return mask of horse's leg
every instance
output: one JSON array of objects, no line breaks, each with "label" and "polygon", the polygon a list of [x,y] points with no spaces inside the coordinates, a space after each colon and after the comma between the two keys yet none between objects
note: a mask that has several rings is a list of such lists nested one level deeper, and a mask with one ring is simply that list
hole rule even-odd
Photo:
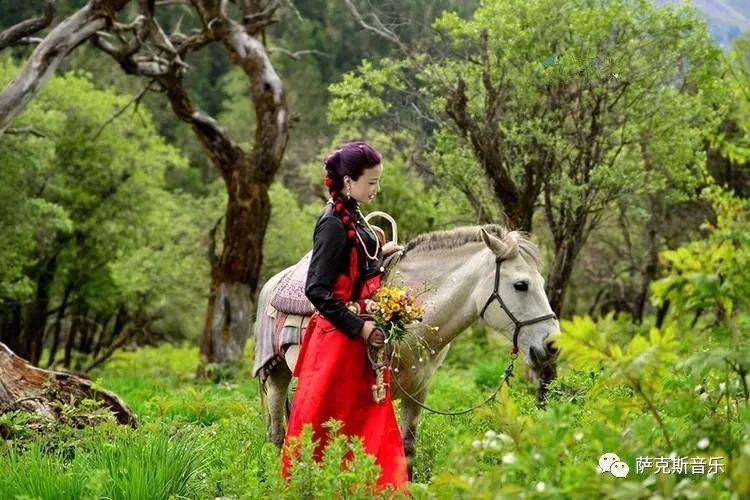
[{"label": "horse's leg", "polygon": [[285,363],[277,363],[266,380],[266,387],[268,410],[267,436],[270,441],[279,447],[283,445],[285,433],[285,410],[288,387],[292,376],[291,372]]},{"label": "horse's leg", "polygon": [[[412,480],[413,476],[414,457],[416,453],[416,444],[417,428],[422,408],[405,396],[401,397],[401,433],[403,441],[405,454],[406,455],[409,480]],[[417,400],[421,403],[425,402],[426,390],[424,390],[412,395]]]}]

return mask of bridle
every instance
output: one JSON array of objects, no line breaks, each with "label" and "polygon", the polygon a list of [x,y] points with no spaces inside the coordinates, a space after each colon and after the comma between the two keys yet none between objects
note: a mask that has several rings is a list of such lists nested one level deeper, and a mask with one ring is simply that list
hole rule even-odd
[{"label": "bridle", "polygon": [[519,351],[518,344],[518,339],[522,328],[534,324],[551,319],[557,319],[556,315],[552,313],[527,320],[519,321],[510,310],[504,302],[499,293],[500,268],[505,259],[502,257],[496,257],[496,267],[494,283],[494,288],[492,293],[486,302],[480,313],[480,318],[485,319],[484,315],[487,309],[493,301],[497,301],[501,308],[508,316],[514,325],[512,356],[517,356]]},{"label": "bridle", "polygon": [[499,293],[500,271],[501,264],[505,259],[502,257],[496,257],[496,266],[493,292],[486,302],[480,313],[480,317],[484,320],[484,315],[488,307],[493,301],[497,301],[500,306],[514,324],[513,345],[511,352],[511,360],[505,371],[503,376],[497,387],[490,396],[480,403],[464,410],[452,412],[437,410],[426,405],[418,400],[404,389],[398,381],[398,377],[393,373],[391,378],[396,384],[402,393],[419,406],[424,409],[437,414],[452,416],[460,415],[468,413],[486,404],[495,397],[502,387],[506,383],[510,386],[510,379],[513,375],[513,368],[519,352],[518,343],[520,332],[523,327],[551,319],[557,319],[556,315],[552,313],[527,320],[519,321],[506,305]]}]

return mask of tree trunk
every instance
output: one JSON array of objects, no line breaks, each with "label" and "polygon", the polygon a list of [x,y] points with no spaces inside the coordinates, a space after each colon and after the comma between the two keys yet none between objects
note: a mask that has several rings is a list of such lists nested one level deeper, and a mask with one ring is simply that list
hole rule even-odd
[{"label": "tree trunk", "polygon": [[77,308],[74,313],[70,328],[67,337],[64,351],[63,366],[68,369],[71,367],[73,346],[78,333],[83,314],[82,308]]},{"label": "tree trunk", "polygon": [[39,365],[47,322],[51,288],[57,268],[57,257],[54,256],[45,263],[40,271],[37,281],[36,292],[33,302],[29,305],[27,315],[27,321],[25,329],[24,350],[16,351],[19,355],[26,358],[34,365]]},{"label": "tree trunk", "polygon": [[647,230],[648,252],[647,251],[645,266],[642,271],[640,285],[635,302],[634,318],[638,323],[642,322],[643,317],[649,294],[650,285],[656,277],[659,271],[659,246],[657,224],[657,211],[661,212],[661,205],[654,195],[649,195],[649,216]]},{"label": "tree trunk", "polygon": [[69,299],[73,289],[73,284],[68,283],[65,288],[61,302],[57,312],[56,317],[49,354],[49,358],[47,364],[47,368],[50,368],[54,364],[59,344],[60,336],[62,328],[62,323],[68,304]]},{"label": "tree trunk", "polygon": [[60,412],[57,406],[61,403],[67,404],[84,399],[93,399],[104,402],[112,411],[120,423],[137,427],[137,417],[125,402],[115,394],[104,390],[94,388],[91,381],[70,374],[45,370],[34,367],[16,355],[4,344],[0,343],[0,414],[16,410],[28,411],[42,414],[53,420],[57,420]]},{"label": "tree trunk", "polygon": [[547,279],[547,293],[551,307],[555,314],[559,317],[563,309],[567,287],[570,280],[575,262],[583,243],[580,239],[581,235],[576,235],[571,232],[566,235],[558,244],[556,241],[555,258]]},{"label": "tree trunk", "polygon": [[218,364],[235,363],[241,360],[254,312],[253,295],[258,286],[262,257],[263,240],[270,217],[270,200],[265,186],[249,183],[244,186],[239,185],[229,189],[230,197],[226,213],[226,225],[222,255],[212,263],[212,282],[201,351],[202,366],[198,372],[205,377],[211,374],[205,370],[206,363]]},{"label": "tree trunk", "polygon": [[[510,172],[501,155],[502,148],[505,146],[498,132],[499,128],[494,112],[486,116],[476,116],[469,111],[464,79],[459,80],[446,99],[445,111],[462,134],[469,141],[474,155],[488,178],[493,195],[502,208],[506,218],[505,223],[510,229],[531,232],[533,216],[536,203],[543,186],[543,180],[548,168],[545,158],[531,160],[524,165],[524,174],[520,181],[511,177]],[[489,92],[491,101],[499,99],[493,92]],[[495,104],[488,104],[489,109],[495,109]],[[486,90],[490,88],[490,84],[485,84]]]},{"label": "tree trunk", "polygon": [[[103,347],[108,336],[108,332],[109,326],[115,316],[111,315],[107,316],[103,315],[101,320],[102,320],[101,328],[98,329],[99,334],[94,347],[92,354],[92,359],[97,359]],[[107,346],[109,347],[109,343]]]},{"label": "tree trunk", "polygon": [[0,342],[4,342],[13,349],[17,349],[21,347],[22,317],[22,309],[19,303],[11,300],[0,304],[3,307],[0,310]]}]

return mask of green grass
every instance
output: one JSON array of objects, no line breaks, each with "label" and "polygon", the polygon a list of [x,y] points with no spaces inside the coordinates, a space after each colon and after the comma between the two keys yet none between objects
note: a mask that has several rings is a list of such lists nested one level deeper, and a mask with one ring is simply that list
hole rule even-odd
[{"label": "green grass", "polygon": [[[0,441],[0,499],[55,499],[100,498],[123,499],[313,497],[327,494],[362,499],[368,489],[358,487],[369,475],[366,459],[357,470],[340,475],[335,464],[302,464],[315,473],[296,475],[290,486],[281,480],[279,451],[267,441],[256,381],[250,374],[252,349],[234,382],[215,384],[195,379],[198,351],[192,346],[164,346],[119,354],[96,374],[98,384],[121,395],[139,415],[140,425],[136,431],[109,421],[95,427],[39,427],[40,433],[27,431],[28,417],[10,413],[0,420],[7,432],[15,432],[16,441]],[[528,497],[552,498],[678,496],[690,490],[704,495],[729,498],[729,491],[743,487],[738,471],[750,458],[746,422],[750,412],[740,405],[729,423],[718,413],[711,419],[686,396],[693,388],[677,374],[665,384],[676,395],[657,402],[674,441],[685,456],[699,453],[694,444],[699,434],[709,436],[712,446],[704,452],[732,456],[731,468],[720,477],[631,476],[625,481],[595,473],[598,457],[605,449],[633,461],[640,455],[668,455],[652,417],[628,388],[615,385],[607,395],[592,390],[605,374],[578,370],[564,362],[550,390],[551,399],[544,410],[538,407],[533,386],[522,379],[523,365],[518,365],[512,387],[503,389],[496,401],[468,415],[449,417],[424,412],[420,424],[411,493],[416,498],[485,498],[524,495]],[[508,362],[507,344],[476,329],[459,338],[435,379],[427,404],[443,409],[462,409],[484,399],[493,389]],[[86,406],[69,410],[71,422],[80,421],[75,412],[91,413],[96,410]],[[351,445],[339,440],[331,461],[345,453]]]}]

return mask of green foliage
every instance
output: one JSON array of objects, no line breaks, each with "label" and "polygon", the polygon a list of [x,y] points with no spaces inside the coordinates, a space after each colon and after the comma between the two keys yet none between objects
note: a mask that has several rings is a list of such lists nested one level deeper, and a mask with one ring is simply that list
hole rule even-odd
[{"label": "green foliage", "polygon": [[196,437],[186,430],[171,436],[162,431],[138,433],[124,429],[106,428],[85,431],[73,450],[49,451],[40,440],[22,451],[13,447],[0,457],[4,473],[0,479],[0,495],[4,498],[64,498],[103,497],[117,499],[166,499],[176,497],[198,498],[203,488],[202,482],[211,457],[205,445],[195,441]]},{"label": "green foliage", "polygon": [[292,459],[290,466],[290,481],[285,493],[294,498],[337,498],[341,497],[357,499],[372,498],[375,494],[379,468],[375,463],[374,457],[365,453],[361,440],[356,438],[350,438],[340,433],[342,423],[330,420],[324,425],[328,430],[328,442],[323,451],[322,461],[316,461],[313,457],[318,441],[313,439],[312,426],[306,425],[299,437],[291,440],[288,445],[288,451]]},{"label": "green foliage", "polygon": [[[445,112],[447,100],[459,79],[466,83],[468,119],[499,136],[501,166],[520,190],[531,167],[541,177],[551,176],[547,187],[553,192],[553,211],[586,202],[586,210],[600,210],[617,194],[675,187],[687,192],[701,177],[685,165],[701,165],[702,133],[716,121],[711,106],[721,98],[715,81],[718,52],[712,48],[703,24],[690,9],[655,8],[646,1],[617,0],[602,3],[537,1],[484,2],[470,20],[447,12],[434,23],[443,38],[431,48],[441,56],[430,58],[422,54],[401,61],[383,60],[377,65],[366,62],[330,89],[335,97],[329,109],[329,120],[346,125],[368,123],[372,117],[387,114],[389,119],[377,122],[387,128],[394,119],[412,128],[424,127],[427,117],[434,122],[433,172],[451,183],[483,162],[475,157],[478,139],[457,128]],[[416,106],[430,109],[431,115],[409,119],[409,108],[394,105],[396,100],[413,100]],[[492,110],[487,108],[491,92],[498,92],[503,103]],[[675,62],[685,58],[692,61],[684,76]],[[679,88],[664,83],[686,78],[692,83]],[[487,53],[483,52],[483,34],[487,34]],[[415,97],[408,84],[421,88]],[[486,200],[488,191],[472,194]],[[545,161],[547,173],[536,168]],[[485,65],[476,63],[487,57]]]},{"label": "green foliage", "polygon": [[745,33],[734,41],[730,50],[725,59],[725,73],[722,82],[727,88],[732,105],[725,117],[725,121],[710,138],[712,147],[719,151],[721,155],[733,164],[746,166],[750,158],[750,103],[750,49],[750,33]]},{"label": "green foliage", "polygon": [[735,314],[736,310],[746,311],[750,302],[750,275],[748,270],[750,262],[750,203],[746,200],[737,199],[719,189],[706,190],[706,198],[712,201],[717,220],[714,226],[706,226],[711,232],[708,238],[695,241],[675,250],[662,252],[662,258],[669,274],[653,286],[653,297],[656,304],[660,305],[668,301],[676,316],[714,312],[719,315],[717,319],[727,327],[735,328],[734,321],[744,321],[742,317]]},{"label": "green foliage", "polygon": [[[95,87],[87,74],[70,73],[52,78],[41,93],[16,120],[13,127],[33,129],[37,132],[0,136],[0,154],[4,161],[0,176],[0,228],[6,236],[0,244],[0,299],[22,301],[35,293],[46,293],[57,299],[69,285],[81,308],[113,316],[121,304],[132,314],[156,323],[152,328],[170,337],[197,336],[205,306],[204,295],[209,282],[204,238],[222,208],[218,194],[201,199],[166,188],[167,173],[186,169],[186,160],[157,134],[150,116],[142,110],[110,120],[130,99]],[[37,290],[37,280],[42,269],[51,269],[54,276],[52,290]],[[0,65],[0,82],[7,81],[18,69],[7,60]]]}]

